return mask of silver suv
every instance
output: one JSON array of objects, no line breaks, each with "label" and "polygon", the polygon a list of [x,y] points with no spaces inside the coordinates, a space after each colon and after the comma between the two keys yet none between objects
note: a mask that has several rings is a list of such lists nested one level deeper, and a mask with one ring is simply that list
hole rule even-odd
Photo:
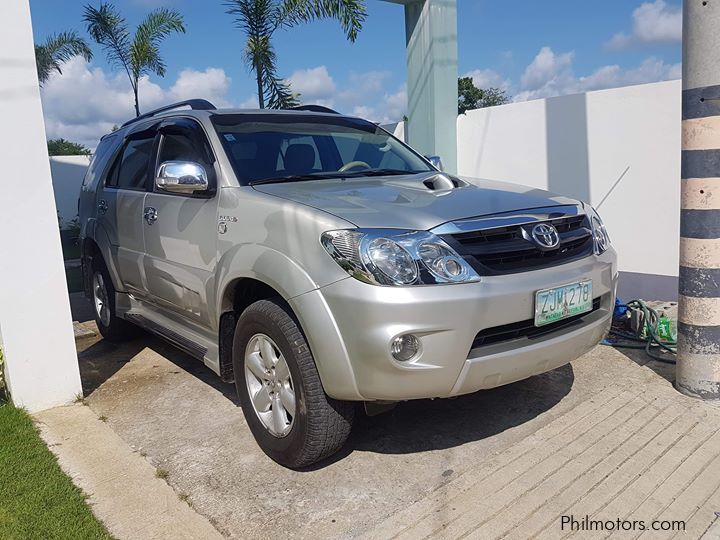
[{"label": "silver suv", "polygon": [[122,340],[136,325],[163,337],[204,362],[226,382],[234,381],[247,423],[261,448],[274,460],[288,467],[304,467],[337,451],[349,435],[357,401],[376,411],[401,400],[450,397],[506,384],[565,365],[595,346],[606,332],[613,309],[617,275],[616,256],[599,215],[585,203],[518,185],[462,179],[446,173],[375,124],[313,105],[286,111],[218,110],[205,100],[190,100],[143,115],[102,138],[83,183],[80,199],[81,244],[86,293],[93,299],[98,329],[107,340]]}]

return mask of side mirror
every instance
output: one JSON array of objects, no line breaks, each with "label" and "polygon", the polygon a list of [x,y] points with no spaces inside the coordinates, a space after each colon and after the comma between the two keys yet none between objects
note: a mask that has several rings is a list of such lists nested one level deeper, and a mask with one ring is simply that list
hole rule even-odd
[{"label": "side mirror", "polygon": [[198,192],[207,191],[209,187],[206,171],[202,166],[194,162],[178,161],[166,161],[161,164],[158,169],[155,182],[158,189],[167,192],[185,194],[192,194]]},{"label": "side mirror", "polygon": [[444,168],[440,156],[435,155],[431,155],[429,156],[425,156],[425,157],[434,167],[440,171],[444,171]]}]

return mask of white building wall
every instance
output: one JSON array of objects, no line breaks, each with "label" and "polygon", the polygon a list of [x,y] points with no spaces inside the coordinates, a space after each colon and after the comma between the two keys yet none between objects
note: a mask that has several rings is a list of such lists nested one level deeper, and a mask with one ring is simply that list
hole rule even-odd
[{"label": "white building wall", "polygon": [[3,22],[3,30],[0,34],[0,51],[3,56],[0,81],[0,116],[3,120],[0,136],[0,160],[3,164],[3,180],[0,184],[0,245],[2,249],[0,260],[0,344],[3,348],[6,363],[5,372],[13,402],[31,411],[69,402],[81,391],[79,372],[61,250],[34,56],[34,49],[28,0],[0,1],[0,18]]},{"label": "white building wall", "polygon": [[663,299],[675,299],[678,268],[681,83],[677,80],[518,103],[471,111],[458,118],[458,171],[465,176],[510,181],[553,191],[585,200],[596,206],[606,223],[618,254],[621,273],[621,295]]}]

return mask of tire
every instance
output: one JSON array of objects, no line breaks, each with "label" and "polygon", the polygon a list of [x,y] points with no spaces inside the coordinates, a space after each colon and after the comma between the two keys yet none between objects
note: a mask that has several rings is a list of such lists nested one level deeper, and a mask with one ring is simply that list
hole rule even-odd
[{"label": "tire", "polygon": [[116,316],[115,311],[115,289],[106,266],[102,260],[95,260],[92,265],[91,290],[91,299],[93,303],[95,320],[100,333],[105,340],[116,342],[123,341],[132,337],[135,333],[135,327],[130,323]]},{"label": "tire", "polygon": [[[259,446],[271,459],[284,466],[295,469],[305,467],[332,455],[342,447],[350,433],[355,407],[353,403],[332,399],[325,394],[313,357],[305,337],[289,307],[280,300],[261,300],[250,305],[241,315],[236,326],[233,343],[233,364],[236,388],[245,418]],[[254,405],[251,392],[259,406]],[[289,399],[288,388],[294,397]]]}]

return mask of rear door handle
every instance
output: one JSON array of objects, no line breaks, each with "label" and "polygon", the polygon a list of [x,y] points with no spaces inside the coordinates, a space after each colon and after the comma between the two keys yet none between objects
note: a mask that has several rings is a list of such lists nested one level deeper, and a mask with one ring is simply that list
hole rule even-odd
[{"label": "rear door handle", "polygon": [[158,215],[157,210],[153,207],[144,207],[144,218],[148,225],[152,225],[158,219]]},{"label": "rear door handle", "polygon": [[101,214],[105,214],[106,213],[108,209],[108,205],[106,201],[107,200],[101,199],[98,204],[98,210]]}]

